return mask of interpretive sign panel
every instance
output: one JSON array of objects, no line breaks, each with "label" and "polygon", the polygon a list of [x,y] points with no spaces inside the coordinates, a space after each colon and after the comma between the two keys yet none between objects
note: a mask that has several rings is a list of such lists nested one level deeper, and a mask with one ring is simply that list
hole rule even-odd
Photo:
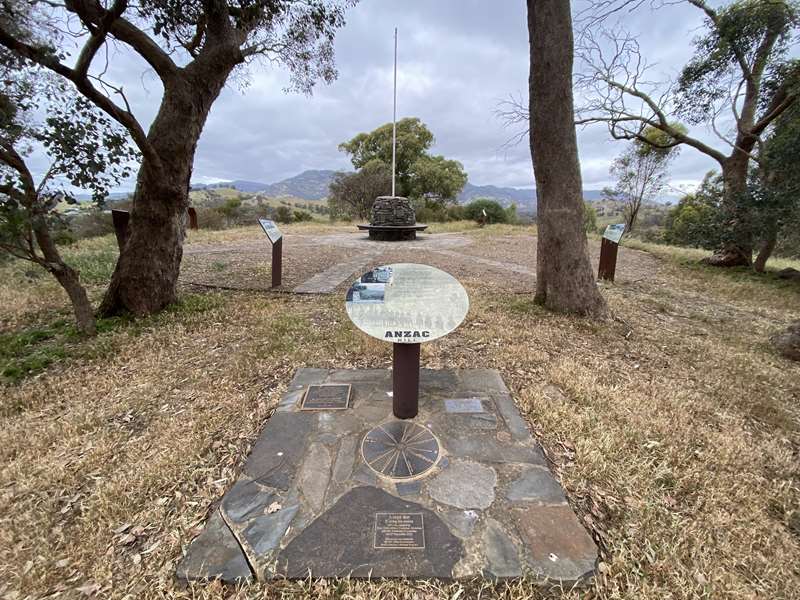
[{"label": "interpretive sign panel", "polygon": [[263,230],[269,239],[272,244],[276,243],[282,236],[282,234],[274,221],[268,219],[260,218],[258,221]]},{"label": "interpretive sign panel", "polygon": [[303,398],[301,405],[301,410],[341,410],[348,409],[351,390],[350,384],[322,384],[309,386]]},{"label": "interpretive sign panel", "polygon": [[602,237],[618,244],[625,230],[625,224],[611,224],[613,225],[608,225]]},{"label": "interpretive sign panel", "polygon": [[459,282],[448,273],[427,265],[402,263],[378,267],[364,274],[347,290],[346,309],[349,317],[357,327],[369,335],[388,342],[408,344],[417,344],[439,338],[453,331],[464,319],[468,311],[469,303],[466,292]]},{"label": "interpretive sign panel", "polygon": [[420,513],[375,513],[374,549],[403,549],[407,550],[416,549],[425,549],[424,525],[424,515]]}]

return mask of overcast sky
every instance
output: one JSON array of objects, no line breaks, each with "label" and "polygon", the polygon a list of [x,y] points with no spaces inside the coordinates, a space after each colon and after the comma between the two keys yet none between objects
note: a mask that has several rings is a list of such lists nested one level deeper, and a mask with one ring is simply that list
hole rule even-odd
[{"label": "overcast sky", "polygon": [[[350,161],[336,149],[339,143],[392,120],[392,28],[399,28],[398,89],[398,118],[413,116],[421,118],[436,136],[434,152],[462,162],[472,183],[532,187],[533,173],[526,142],[510,148],[503,144],[515,131],[506,129],[494,113],[499,101],[511,94],[527,98],[528,50],[525,4],[522,0],[402,0],[364,0],[348,12],[346,26],[338,34],[335,45],[339,79],[331,85],[318,85],[312,97],[283,93],[288,77],[277,67],[255,63],[231,82],[214,105],[196,151],[193,182],[242,179],[271,183],[309,169],[348,169]],[[644,53],[656,67],[650,78],[674,77],[692,53],[691,41],[702,24],[700,11],[690,6],[673,6],[651,13],[648,7],[625,17],[625,27],[640,35]],[[123,85],[141,122],[149,123],[157,109],[162,89],[156,77],[139,58],[122,52],[112,63],[109,76]],[[624,142],[612,142],[602,126],[579,130],[579,148],[585,189],[599,188],[609,183],[608,167],[612,159],[624,148]],[[716,163],[691,148],[685,148],[671,170],[675,186],[698,182]],[[694,130],[696,135],[713,140],[708,132]]]}]

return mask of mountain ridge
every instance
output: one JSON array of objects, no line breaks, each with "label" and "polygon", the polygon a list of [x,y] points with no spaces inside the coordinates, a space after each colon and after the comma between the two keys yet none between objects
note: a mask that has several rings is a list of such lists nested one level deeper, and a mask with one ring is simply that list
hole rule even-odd
[{"label": "mountain ridge", "polygon": [[[197,190],[223,188],[230,188],[249,193],[263,193],[269,196],[290,196],[309,201],[322,201],[327,197],[329,184],[338,171],[330,170],[306,170],[292,177],[273,183],[266,183],[243,180],[222,181],[209,184],[192,183],[191,190]],[[536,207],[535,188],[506,187],[491,185],[476,185],[468,181],[456,200],[462,205],[478,198],[487,198],[495,200],[504,206],[514,203],[521,212],[534,212]],[[601,198],[602,190],[586,189],[583,193],[586,201],[594,201]]]}]

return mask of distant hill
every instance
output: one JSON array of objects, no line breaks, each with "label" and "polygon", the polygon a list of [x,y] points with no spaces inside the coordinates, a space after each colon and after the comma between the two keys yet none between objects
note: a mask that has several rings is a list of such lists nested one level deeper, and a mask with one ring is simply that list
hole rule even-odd
[{"label": "distant hill", "polygon": [[336,171],[328,170],[307,170],[297,175],[272,184],[241,180],[226,181],[209,184],[192,184],[191,189],[196,190],[226,188],[232,188],[243,192],[254,193],[258,192],[273,197],[285,196],[298,198],[309,201],[321,201],[327,197],[329,185]]},{"label": "distant hill", "polygon": [[[243,192],[254,193],[258,192],[273,197],[288,196],[310,201],[321,201],[327,197],[329,185],[337,171],[329,170],[308,170],[294,176],[272,184],[243,180],[225,181],[212,184],[192,184],[192,190],[227,188],[233,188]],[[496,200],[505,206],[515,203],[522,212],[535,212],[536,202],[534,188],[499,187],[492,185],[479,186],[468,182],[458,197],[458,203],[465,204],[476,198],[488,198]],[[589,201],[599,200],[602,194],[601,190],[584,190],[584,198]]]}]

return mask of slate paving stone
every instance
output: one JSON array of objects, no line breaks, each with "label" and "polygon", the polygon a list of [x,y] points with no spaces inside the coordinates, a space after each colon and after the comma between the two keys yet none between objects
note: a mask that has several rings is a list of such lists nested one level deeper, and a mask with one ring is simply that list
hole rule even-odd
[{"label": "slate paving stone", "polygon": [[535,501],[549,503],[565,503],[566,499],[562,488],[549,471],[543,468],[525,467],[517,479],[510,484],[506,496],[511,502],[526,501]]},{"label": "slate paving stone", "polygon": [[351,436],[342,439],[336,457],[333,470],[333,478],[335,482],[342,483],[348,480],[351,476],[355,459],[357,438]]},{"label": "slate paving stone", "polygon": [[[428,577],[451,578],[453,568],[463,554],[462,542],[450,532],[447,527],[435,513],[419,504],[397,498],[375,487],[357,487],[346,494],[333,506],[309,525],[278,554],[277,563],[279,573],[291,578],[342,576],[370,577]],[[424,521],[424,549],[375,549],[375,512],[422,514]]]},{"label": "slate paving stone", "polygon": [[363,421],[352,411],[320,411],[318,414],[318,427],[320,432],[331,433],[339,437],[354,432],[360,431],[365,428]]},{"label": "slate paving stone", "polygon": [[251,520],[244,531],[244,536],[256,553],[262,558],[276,548],[299,509],[299,503],[294,503],[282,506],[280,510],[273,513],[259,516]]},{"label": "slate paving stone", "polygon": [[427,482],[428,493],[433,499],[444,504],[464,509],[484,509],[490,506],[494,500],[494,488],[497,482],[497,475],[494,469],[472,462],[453,460],[448,469],[442,472]]},{"label": "slate paving stone", "polygon": [[524,420],[521,416],[509,393],[505,390],[495,397],[495,402],[496,406],[511,434],[513,439],[523,441],[530,439],[531,435]]},{"label": "slate paving stone", "polygon": [[497,417],[493,414],[489,413],[465,414],[448,415],[447,423],[459,428],[464,429],[489,429],[496,430],[498,425]]},{"label": "slate paving stone", "polygon": [[235,522],[241,522],[259,514],[263,514],[264,508],[278,499],[277,495],[259,486],[254,482],[248,479],[241,479],[223,496],[222,506],[228,518]]},{"label": "slate paving stone", "polygon": [[418,496],[421,489],[421,483],[418,479],[417,481],[403,482],[395,482],[396,491],[401,497]]},{"label": "slate paving stone", "polygon": [[[433,433],[440,443],[439,461],[428,473],[404,481],[376,475],[364,462],[360,445],[371,428],[392,423],[391,370],[359,371],[300,369],[255,445],[240,477],[213,512],[204,530],[190,545],[176,572],[182,580],[222,578],[231,583],[253,579],[251,567],[263,572],[282,555],[285,573],[306,576],[307,566],[321,576],[345,575],[351,570],[358,576],[410,576],[509,578],[528,571],[566,586],[593,575],[598,550],[565,501],[563,491],[547,467],[542,453],[496,370],[421,371],[420,415],[412,421]],[[353,386],[352,406],[346,410],[300,412],[298,403],[308,384],[349,383]],[[375,528],[375,513],[381,510],[404,514],[381,517],[383,526]],[[448,404],[447,399],[480,399],[480,407],[475,402]],[[245,557],[229,525],[248,550]],[[379,546],[405,544],[403,549]],[[273,502],[280,510],[266,510]]]},{"label": "slate paving stone", "polygon": [[318,433],[316,440],[319,442],[327,445],[331,445],[337,443],[340,437],[333,433]]},{"label": "slate paving stone", "polygon": [[470,538],[478,520],[478,513],[473,510],[446,510],[438,513],[441,517],[448,525],[454,534],[463,539]]},{"label": "slate paving stone", "polygon": [[524,508],[515,507],[509,512],[515,521],[516,529],[527,546],[532,571],[539,576],[558,579],[565,583],[576,582],[587,578],[593,573],[597,562],[598,552],[593,540],[582,526],[568,505],[556,506],[542,506],[533,505]]},{"label": "slate paving stone", "polygon": [[320,384],[324,382],[331,372],[327,369],[309,368],[298,369],[288,388],[291,392],[313,384]]},{"label": "slate paving stone", "polygon": [[485,550],[487,561],[486,570],[490,576],[497,578],[521,577],[522,571],[517,547],[499,522],[494,519],[489,518],[483,536],[483,546]]},{"label": "slate paving stone", "polygon": [[442,445],[452,456],[471,459],[489,463],[524,463],[545,465],[545,460],[538,446],[524,446],[517,444],[506,444],[499,442],[493,434],[475,431],[472,435],[454,435],[446,434],[441,436]]},{"label": "slate paving stone", "polygon": [[253,580],[253,573],[242,550],[234,536],[217,511],[213,511],[202,533],[194,540],[187,553],[179,563],[176,572],[176,576],[183,581],[188,581],[210,579],[218,579],[230,583],[244,583]]},{"label": "slate paving stone", "polygon": [[303,457],[309,436],[315,427],[316,419],[310,418],[308,413],[275,413],[269,420],[268,434],[260,436],[247,461],[244,471],[247,476],[263,485],[283,490],[288,489]]},{"label": "slate paving stone", "polygon": [[299,489],[313,510],[318,513],[322,508],[325,494],[330,476],[331,466],[331,458],[330,453],[324,445],[319,443],[315,443],[310,446],[308,455],[303,464],[299,477]]}]

